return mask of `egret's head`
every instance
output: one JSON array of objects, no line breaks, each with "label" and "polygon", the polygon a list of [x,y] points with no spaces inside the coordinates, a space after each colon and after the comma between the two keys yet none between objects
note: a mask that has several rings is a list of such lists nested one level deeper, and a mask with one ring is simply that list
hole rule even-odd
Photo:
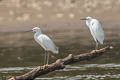
[{"label": "egret's head", "polygon": [[39,27],[35,27],[31,30],[34,32],[40,31],[40,28]]},{"label": "egret's head", "polygon": [[86,20],[91,20],[92,18],[88,16],[87,18],[86,16]]},{"label": "egret's head", "polygon": [[90,24],[90,23],[92,19],[92,17],[88,17],[90,16],[87,17],[79,20],[85,20],[86,22],[86,24],[89,28]]}]

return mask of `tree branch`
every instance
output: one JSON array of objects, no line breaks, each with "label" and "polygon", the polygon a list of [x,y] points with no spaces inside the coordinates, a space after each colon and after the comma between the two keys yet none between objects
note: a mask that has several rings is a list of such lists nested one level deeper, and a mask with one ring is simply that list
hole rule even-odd
[{"label": "tree branch", "polygon": [[74,56],[73,54],[70,54],[66,57],[65,58],[56,60],[57,61],[51,64],[48,65],[50,66],[43,68],[43,66],[39,66],[31,71],[22,75],[14,77],[13,77],[7,80],[33,80],[37,77],[48,73],[56,70],[63,69],[65,68],[65,65],[71,64],[85,60],[88,60],[93,59],[99,56],[100,56],[111,49],[113,48],[111,46],[107,46],[107,47],[100,49],[96,51],[94,50],[88,53],[86,53]]}]

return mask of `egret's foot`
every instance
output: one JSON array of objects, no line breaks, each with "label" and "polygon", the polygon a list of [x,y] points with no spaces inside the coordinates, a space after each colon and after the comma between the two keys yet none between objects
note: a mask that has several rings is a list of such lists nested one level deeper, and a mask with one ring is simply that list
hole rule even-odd
[{"label": "egret's foot", "polygon": [[98,51],[96,50],[92,50],[93,53]]},{"label": "egret's foot", "polygon": [[45,67],[47,68],[51,65],[48,64],[46,64]]},{"label": "egret's foot", "polygon": [[45,69],[45,65],[41,66],[41,69],[44,70]]},{"label": "egret's foot", "polygon": [[45,64],[47,65],[43,65],[41,68],[41,69],[45,69],[49,67],[51,65]]},{"label": "egret's foot", "polygon": [[96,48],[95,52],[99,51],[97,50]]}]

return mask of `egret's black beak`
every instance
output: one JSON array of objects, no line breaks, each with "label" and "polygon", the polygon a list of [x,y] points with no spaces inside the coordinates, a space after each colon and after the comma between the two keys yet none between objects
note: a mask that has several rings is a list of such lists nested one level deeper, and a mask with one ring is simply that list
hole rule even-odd
[{"label": "egret's black beak", "polygon": [[79,20],[88,20],[85,18],[81,19]]},{"label": "egret's black beak", "polygon": [[33,30],[27,30],[29,31],[24,31],[27,32],[31,32]]}]

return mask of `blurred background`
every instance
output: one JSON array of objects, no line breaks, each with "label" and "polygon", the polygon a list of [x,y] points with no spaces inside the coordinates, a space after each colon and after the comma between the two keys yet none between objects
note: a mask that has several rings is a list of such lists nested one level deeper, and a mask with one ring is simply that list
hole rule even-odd
[{"label": "blurred background", "polygon": [[90,16],[99,20],[101,20],[100,21],[105,32],[105,38],[104,45],[100,45],[99,49],[100,48],[110,45],[114,47],[115,48],[111,52],[107,53],[102,56],[92,60],[88,61],[84,61],[70,66],[70,64],[65,70],[61,71],[56,71],[43,76],[39,78],[36,79],[41,80],[46,80],[50,79],[59,80],[84,80],[82,79],[89,80],[115,80],[120,78],[120,63],[119,65],[120,57],[120,4],[120,0],[0,0],[0,64],[0,78],[1,80],[5,80],[10,77],[12,76],[16,76],[24,73],[36,67],[36,66],[43,65],[44,51],[39,45],[35,42],[33,37],[34,33],[30,32],[26,33],[23,31],[29,30],[36,26],[39,26],[44,34],[48,35],[55,43],[60,49],[60,54],[50,58],[50,63],[54,62],[56,59],[65,57],[70,53],[71,53],[75,55],[88,52],[94,49],[95,45],[95,43],[91,35],[90,34],[89,30],[85,23],[85,21],[81,21],[80,19],[85,17]]}]

